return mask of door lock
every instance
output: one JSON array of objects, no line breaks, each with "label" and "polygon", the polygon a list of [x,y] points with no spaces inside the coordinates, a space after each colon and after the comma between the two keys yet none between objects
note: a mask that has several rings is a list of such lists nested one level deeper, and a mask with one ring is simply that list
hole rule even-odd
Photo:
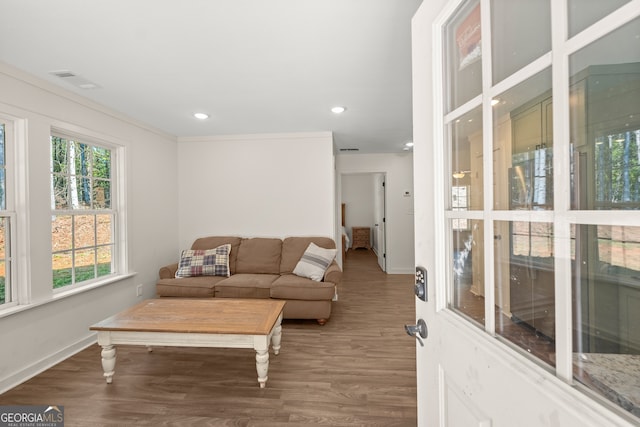
[{"label": "door lock", "polygon": [[421,300],[426,302],[428,298],[427,293],[427,270],[423,267],[417,266],[415,272],[415,284],[414,291],[416,296]]},{"label": "door lock", "polygon": [[423,319],[419,319],[416,325],[410,325],[412,326],[406,325],[404,326],[406,332],[409,336],[413,336],[419,341],[420,345],[424,347],[423,339],[426,339],[428,335],[428,331],[426,323]]}]

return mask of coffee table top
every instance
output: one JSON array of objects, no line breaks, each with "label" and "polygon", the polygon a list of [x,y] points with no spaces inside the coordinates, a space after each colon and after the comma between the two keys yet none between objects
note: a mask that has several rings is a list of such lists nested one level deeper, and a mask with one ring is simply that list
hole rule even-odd
[{"label": "coffee table top", "polygon": [[268,335],[274,326],[285,305],[285,301],[262,299],[188,299],[160,298],[146,300],[134,306],[91,326],[89,330],[106,331],[166,332],[253,335]]}]

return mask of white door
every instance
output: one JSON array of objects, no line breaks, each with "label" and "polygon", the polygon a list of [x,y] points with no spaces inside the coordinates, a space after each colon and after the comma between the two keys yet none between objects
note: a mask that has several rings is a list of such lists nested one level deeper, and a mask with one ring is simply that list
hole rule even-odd
[{"label": "white door", "polygon": [[640,337],[638,325],[640,308],[640,148],[640,1],[433,0],[422,3],[412,22],[414,132],[415,264],[427,268],[427,302],[416,299],[416,321],[424,318],[429,332],[422,347],[416,339],[419,426],[627,426],[640,424],[637,389],[640,379]]},{"label": "white door", "polygon": [[374,176],[374,230],[375,248],[380,268],[386,272],[386,247],[385,230],[386,220],[385,205],[386,201],[385,186],[385,179],[386,175],[382,173],[376,173]]}]

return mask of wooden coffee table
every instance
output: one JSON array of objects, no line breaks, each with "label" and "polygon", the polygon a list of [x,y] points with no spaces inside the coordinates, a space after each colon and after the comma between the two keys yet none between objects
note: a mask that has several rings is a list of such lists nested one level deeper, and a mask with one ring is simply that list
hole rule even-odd
[{"label": "wooden coffee table", "polygon": [[89,327],[98,333],[98,343],[102,348],[102,364],[107,383],[112,383],[116,360],[115,344],[136,345],[146,345],[151,352],[151,346],[214,347],[243,348],[253,348],[256,352],[256,368],[260,387],[265,388],[269,363],[269,347],[271,343],[275,355],[279,353],[281,341],[281,329],[282,314],[285,302],[265,299],[182,299],[163,298],[147,300]]}]

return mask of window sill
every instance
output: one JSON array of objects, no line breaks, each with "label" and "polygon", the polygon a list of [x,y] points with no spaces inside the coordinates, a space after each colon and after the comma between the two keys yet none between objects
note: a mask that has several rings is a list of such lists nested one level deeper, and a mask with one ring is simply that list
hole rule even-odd
[{"label": "window sill", "polygon": [[121,274],[109,277],[84,286],[59,292],[53,294],[51,298],[47,300],[19,305],[11,305],[5,308],[0,308],[0,319],[6,317],[54,302],[79,294],[105,286],[127,279],[136,275],[134,271],[133,273],[129,273]]}]

